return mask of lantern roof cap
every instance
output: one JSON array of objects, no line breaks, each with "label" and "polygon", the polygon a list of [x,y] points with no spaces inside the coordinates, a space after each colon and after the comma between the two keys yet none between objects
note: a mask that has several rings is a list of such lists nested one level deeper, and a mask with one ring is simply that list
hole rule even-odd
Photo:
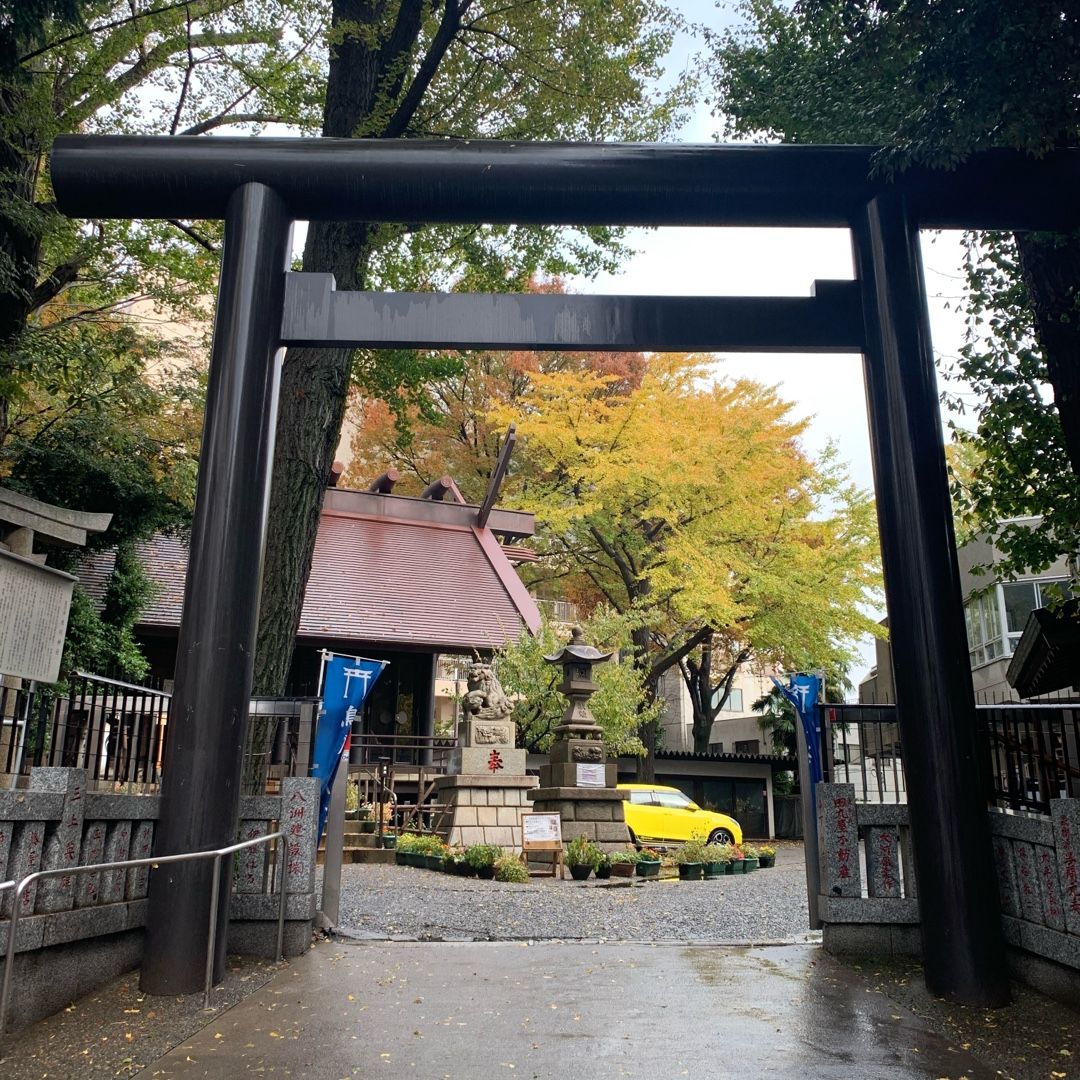
[{"label": "lantern roof cap", "polygon": [[570,642],[555,654],[543,657],[547,662],[555,664],[570,661],[593,663],[604,662],[612,656],[612,652],[604,653],[592,646],[585,643],[581,627],[575,625],[572,629]]}]

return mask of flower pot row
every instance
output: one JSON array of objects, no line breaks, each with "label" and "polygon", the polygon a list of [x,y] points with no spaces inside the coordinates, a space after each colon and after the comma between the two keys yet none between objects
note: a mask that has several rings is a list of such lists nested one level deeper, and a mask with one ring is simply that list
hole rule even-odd
[{"label": "flower pot row", "polygon": [[572,879],[580,881],[587,880],[595,870],[596,877],[601,880],[613,877],[628,878],[636,876],[648,879],[658,877],[662,863],[660,859],[639,859],[635,861],[612,862],[596,867],[591,863],[567,863]]},{"label": "flower pot row", "polygon": [[759,868],[759,859],[742,859],[725,862],[683,862],[678,864],[679,876],[680,880],[708,880],[727,875],[748,873]]},{"label": "flower pot row", "polygon": [[529,881],[528,868],[514,855],[495,845],[477,844],[464,850],[450,848],[435,836],[420,836],[412,833],[402,835],[402,844],[397,848],[396,861],[398,865],[427,869],[457,876],[473,876],[487,880],[496,879],[503,882],[522,883]]}]

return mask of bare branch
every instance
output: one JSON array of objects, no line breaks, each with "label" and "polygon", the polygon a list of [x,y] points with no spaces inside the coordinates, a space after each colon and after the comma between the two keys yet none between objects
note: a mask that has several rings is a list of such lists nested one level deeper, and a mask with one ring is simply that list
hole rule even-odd
[{"label": "bare branch", "polygon": [[[58,39],[20,57],[17,63],[22,64],[48,52],[83,37],[128,25],[138,21],[180,9],[189,9],[189,19],[192,0],[179,0],[179,2],[140,12],[136,12],[129,16],[96,26],[88,26]],[[232,6],[240,0],[228,0],[224,7]],[[204,11],[199,14],[208,13]]]},{"label": "bare branch", "polygon": [[212,46],[247,44],[272,44],[280,38],[280,30],[260,34],[247,31],[223,32],[209,32],[188,36],[181,40],[174,37],[160,42],[112,79],[97,85],[96,91],[83,97],[81,101],[71,102],[62,119],[62,123],[73,128],[86,120],[100,107],[116,100],[123,94],[136,86],[155,71],[166,65],[181,46],[191,49]]},{"label": "bare branch", "polygon": [[677,663],[713,632],[710,626],[706,625],[702,627],[681,646],[658,658],[652,665],[647,676],[647,682],[652,683],[669,668]]},{"label": "bare branch", "polygon": [[386,137],[396,138],[404,134],[460,26],[462,17],[471,6],[472,0],[445,0],[444,12],[438,29],[406,93],[388,122],[384,131]]},{"label": "bare branch", "polygon": [[258,112],[228,114],[222,113],[193,125],[178,134],[183,135],[200,135],[219,127],[242,123],[287,123],[289,118],[276,114]]},{"label": "bare branch", "polygon": [[176,219],[167,219],[168,223],[172,225],[191,239],[196,243],[207,251],[215,255],[220,253],[220,249],[190,226]]},{"label": "bare branch", "polygon": [[196,65],[193,48],[191,44],[192,24],[190,10],[187,17],[188,55],[188,61],[170,129],[170,134],[175,135],[179,126],[180,117],[187,97],[192,75]]},{"label": "bare branch", "polygon": [[[81,245],[72,258],[56,266],[49,275],[37,284],[30,296],[29,312],[36,311],[60,294],[66,287],[77,279],[79,273],[89,260],[97,246],[93,241]],[[96,239],[100,240],[100,228]]]}]

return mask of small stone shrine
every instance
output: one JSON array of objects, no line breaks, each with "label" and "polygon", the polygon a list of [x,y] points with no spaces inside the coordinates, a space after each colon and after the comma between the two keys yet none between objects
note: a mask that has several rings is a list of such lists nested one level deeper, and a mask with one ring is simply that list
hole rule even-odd
[{"label": "small stone shrine", "polygon": [[563,839],[568,841],[581,834],[596,842],[606,851],[626,846],[630,839],[624,817],[621,792],[617,791],[617,763],[607,761],[602,731],[591,713],[589,699],[598,688],[592,680],[593,664],[607,661],[612,656],[584,643],[581,628],[575,627],[569,644],[556,654],[544,658],[550,663],[563,666],[563,679],[559,689],[570,700],[561,723],[555,730],[548,763],[541,767],[540,787],[527,793],[536,813],[560,813]]},{"label": "small stone shrine", "polygon": [[510,718],[513,706],[496,677],[490,664],[477,662],[470,666],[467,680],[468,691],[463,700],[464,718],[459,747],[452,754],[447,774],[436,781],[438,802],[447,805],[450,821],[447,839],[450,844],[492,843],[508,849],[518,849],[521,843],[521,813],[527,806],[526,793],[538,784],[536,777],[526,776],[526,750],[516,748],[516,726]]}]

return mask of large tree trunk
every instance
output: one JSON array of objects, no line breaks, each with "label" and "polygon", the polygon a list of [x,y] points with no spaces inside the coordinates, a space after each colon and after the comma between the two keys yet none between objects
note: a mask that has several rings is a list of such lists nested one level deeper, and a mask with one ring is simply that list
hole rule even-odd
[{"label": "large tree trunk", "polygon": [[1064,432],[1066,449],[1074,472],[1080,478],[1080,231],[1068,235],[1027,232],[1016,234],[1022,272],[1030,296],[1037,336],[1045,358],[1056,405]]},{"label": "large tree trunk", "polygon": [[[298,348],[288,350],[283,367],[254,675],[254,694],[273,697],[285,691],[327,481],[339,440],[349,384],[352,351]],[[305,271],[333,272],[341,289],[356,289],[359,285],[357,265],[368,232],[364,225],[313,223],[309,232],[303,264]]]},{"label": "large tree trunk", "polygon": [[[646,751],[644,758],[638,760],[637,782],[650,783],[655,782],[655,757],[659,739],[659,723],[650,721],[639,725],[638,733]],[[631,636],[635,665],[647,672],[650,670],[650,635],[647,629],[640,627],[632,631]],[[645,689],[648,703],[655,701],[657,690],[656,680],[648,680]]]},{"label": "large tree trunk", "polygon": [[[0,258],[8,278],[0,292],[0,386],[5,386],[14,369],[13,349],[25,327],[32,301],[40,254],[40,237],[27,210],[32,204],[39,154],[30,137],[19,122],[20,113],[26,106],[25,97],[16,85],[0,88],[0,122],[6,130],[0,141]],[[0,448],[4,445],[9,434],[10,414],[10,398],[7,390],[0,390]]]},{"label": "large tree trunk", "polygon": [[712,634],[702,642],[700,663],[696,663],[688,657],[687,667],[690,677],[688,688],[692,704],[692,730],[693,752],[698,753],[707,753],[711,735],[712,724],[714,715],[712,711]]},{"label": "large tree trunk", "polygon": [[[288,350],[283,368],[254,674],[254,693],[273,697],[285,692],[317,532],[325,486],[339,440],[349,384],[352,350],[297,348]],[[330,52],[323,132],[326,137],[353,137],[374,108],[379,88],[378,20],[381,4],[366,0],[334,0],[333,27],[344,35]],[[333,273],[340,290],[355,290],[361,286],[361,269],[371,232],[365,223],[315,223],[309,229],[303,260],[303,271]]]}]

